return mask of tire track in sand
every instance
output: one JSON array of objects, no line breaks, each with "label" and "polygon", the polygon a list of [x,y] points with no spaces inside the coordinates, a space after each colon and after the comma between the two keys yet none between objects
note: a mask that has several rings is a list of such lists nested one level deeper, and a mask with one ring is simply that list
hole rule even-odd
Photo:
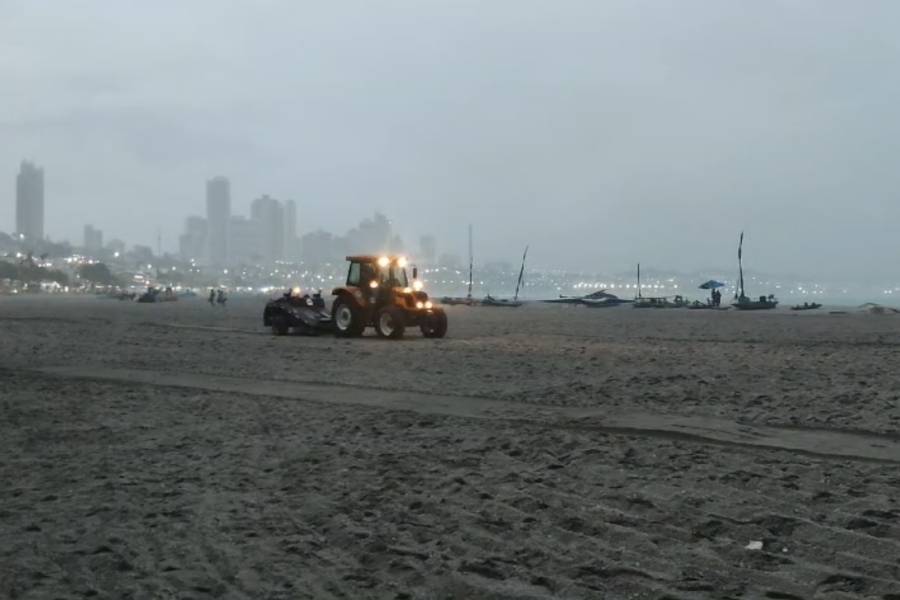
[{"label": "tire track in sand", "polygon": [[816,457],[886,463],[900,463],[900,441],[898,437],[868,432],[796,428],[743,424],[728,419],[643,413],[607,414],[601,409],[563,408],[459,396],[439,395],[405,391],[363,390],[356,386],[248,379],[232,377],[119,368],[62,366],[36,369],[32,373],[63,378],[109,381],[129,384],[184,388],[295,400],[366,406],[385,409],[468,418],[529,421],[556,428],[586,429],[603,433],[672,439],[752,450],[766,449],[787,451]]}]

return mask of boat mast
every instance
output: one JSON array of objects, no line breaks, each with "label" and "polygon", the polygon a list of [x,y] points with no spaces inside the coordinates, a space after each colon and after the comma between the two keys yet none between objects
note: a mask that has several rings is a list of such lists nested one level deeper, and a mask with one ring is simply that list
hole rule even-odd
[{"label": "boat mast", "polygon": [[742,265],[742,248],[744,233],[742,230],[740,237],[738,253],[739,263],[739,299],[743,299],[745,296],[744,283],[744,279]]},{"label": "boat mast", "polygon": [[472,298],[473,278],[473,252],[472,231],[472,227],[470,223],[468,230],[469,263],[469,274],[468,285],[467,298],[470,302]]},{"label": "boat mast", "polygon": [[638,263],[637,266],[637,286],[638,290],[637,292],[637,296],[639,299],[642,297],[641,293],[640,272],[640,263]]},{"label": "boat mast", "polygon": [[526,246],[523,256],[522,262],[515,292],[514,301],[517,301],[518,296],[520,288],[523,282],[525,262],[528,250],[528,246]]}]

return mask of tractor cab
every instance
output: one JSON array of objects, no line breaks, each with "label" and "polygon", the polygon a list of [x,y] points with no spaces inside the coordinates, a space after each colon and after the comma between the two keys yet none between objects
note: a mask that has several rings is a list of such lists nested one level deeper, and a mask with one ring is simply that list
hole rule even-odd
[{"label": "tractor cab", "polygon": [[384,256],[363,255],[346,257],[349,263],[346,284],[333,290],[335,298],[332,312],[336,333],[341,336],[350,337],[361,335],[367,327],[374,326],[380,337],[401,338],[407,326],[418,326],[426,337],[444,337],[447,327],[446,315],[442,309],[434,305],[423,290],[416,268],[412,268],[412,281],[407,275],[407,258],[400,256]]},{"label": "tractor cab", "polygon": [[354,287],[375,289],[376,287],[388,289],[409,287],[409,281],[406,270],[406,259],[402,257],[388,257],[355,256],[347,258],[350,263],[346,283],[347,287]]}]

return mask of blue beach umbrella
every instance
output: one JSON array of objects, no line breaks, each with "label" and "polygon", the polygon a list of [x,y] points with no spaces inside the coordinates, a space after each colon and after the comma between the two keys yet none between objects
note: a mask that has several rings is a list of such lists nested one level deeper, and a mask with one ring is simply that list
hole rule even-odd
[{"label": "blue beach umbrella", "polygon": [[699,286],[699,289],[710,290],[719,288],[726,287],[726,284],[714,280],[710,280]]}]

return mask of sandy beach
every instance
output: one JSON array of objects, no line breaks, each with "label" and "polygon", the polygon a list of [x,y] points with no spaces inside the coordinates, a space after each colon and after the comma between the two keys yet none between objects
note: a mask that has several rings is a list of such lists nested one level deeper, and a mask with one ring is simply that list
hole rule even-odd
[{"label": "sandy beach", "polygon": [[504,598],[859,598],[900,599],[900,315],[769,312],[646,311],[530,305],[517,309],[450,307],[448,338],[428,341],[414,332],[400,342],[273,336],[260,324],[264,299],[234,298],[227,308],[211,307],[200,299],[148,305],[95,298],[4,297],[0,306],[0,598],[285,598]]}]

